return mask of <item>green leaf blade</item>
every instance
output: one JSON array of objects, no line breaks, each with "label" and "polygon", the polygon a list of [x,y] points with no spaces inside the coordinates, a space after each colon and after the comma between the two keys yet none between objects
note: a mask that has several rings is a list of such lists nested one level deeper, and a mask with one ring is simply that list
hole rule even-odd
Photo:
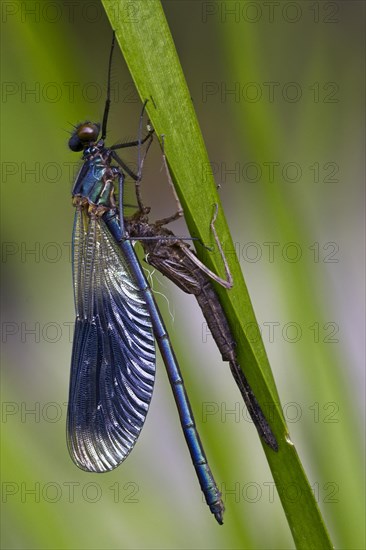
[{"label": "green leaf blade", "polygon": [[[234,245],[221,206],[206,150],[188,89],[160,1],[137,2],[134,17],[127,17],[132,3],[124,0],[117,2],[102,0],[142,101],[148,99],[147,112],[158,136],[165,135],[165,151],[178,194],[184,209],[185,218],[192,236],[198,237],[205,243],[211,243],[210,226],[214,205],[219,204],[219,214],[216,225],[218,234],[225,250],[234,251]],[[254,338],[251,330],[257,323],[246,285],[236,255],[232,253],[226,255],[234,280],[234,287],[229,292],[215,285],[237,343],[237,353],[240,365],[245,366],[245,373],[260,403],[266,403],[272,413],[270,422],[279,444],[279,452],[275,453],[263,444],[264,449],[297,548],[307,550],[333,548],[312,491],[295,448],[289,437],[272,373],[261,337]],[[218,254],[205,254],[202,247],[197,247],[197,253],[211,269],[219,273],[223,272],[222,262]]]}]

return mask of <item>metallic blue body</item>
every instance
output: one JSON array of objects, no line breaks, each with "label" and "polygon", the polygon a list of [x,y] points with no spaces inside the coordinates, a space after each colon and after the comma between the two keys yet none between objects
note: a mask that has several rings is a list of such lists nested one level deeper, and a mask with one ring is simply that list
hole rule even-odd
[{"label": "metallic blue body", "polygon": [[71,456],[76,464],[83,469],[96,472],[108,471],[124,460],[132,449],[144,423],[152,393],[155,371],[155,357],[153,347],[153,336],[157,340],[166,368],[177,406],[182,427],[200,484],[208,505],[218,522],[222,523],[224,505],[206,458],[195,424],[193,415],[178,364],[163,321],[132,244],[125,233],[122,208],[117,212],[114,190],[115,181],[119,181],[119,198],[123,207],[123,176],[119,169],[111,165],[110,151],[100,142],[84,151],[84,162],[73,189],[74,204],[77,208],[73,239],[74,260],[73,264],[76,316],[71,372],[68,417],[68,445]]}]

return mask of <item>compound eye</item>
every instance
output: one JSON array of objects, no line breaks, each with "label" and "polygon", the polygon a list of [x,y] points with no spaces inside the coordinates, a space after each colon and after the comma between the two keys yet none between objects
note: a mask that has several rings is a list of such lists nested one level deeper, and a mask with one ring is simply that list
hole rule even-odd
[{"label": "compound eye", "polygon": [[90,123],[87,123],[83,124],[77,128],[77,134],[81,142],[89,142],[96,141],[98,137],[100,129],[99,125],[98,124]]},{"label": "compound eye", "polygon": [[76,128],[68,142],[70,149],[75,152],[81,151],[87,146],[91,143],[96,141],[98,137],[100,130],[100,126],[101,125],[89,122],[85,122],[76,127]]},{"label": "compound eye", "polygon": [[84,146],[82,142],[79,139],[77,135],[73,134],[69,140],[68,144],[70,149],[74,152],[79,152],[83,150]]}]

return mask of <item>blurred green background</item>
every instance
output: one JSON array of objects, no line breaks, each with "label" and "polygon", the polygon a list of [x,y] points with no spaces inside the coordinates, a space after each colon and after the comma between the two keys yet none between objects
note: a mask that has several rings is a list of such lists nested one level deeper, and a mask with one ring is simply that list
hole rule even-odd
[{"label": "blurred green background", "polygon": [[[70,256],[73,215],[69,191],[81,160],[66,147],[70,125],[88,119],[100,121],[103,110],[111,30],[100,2],[26,2],[2,2],[2,376],[2,547],[8,549],[293,548],[293,542],[257,436],[235,386],[206,329],[196,302],[154,274],[153,287],[166,296],[159,300],[179,358],[207,454],[224,496],[226,510],[224,527],[218,527],[202,500],[180,428],[172,396],[160,358],[155,392],[147,422],[132,457],[114,472],[98,476],[78,471],[69,458],[65,441],[65,418],[74,313]],[[364,2],[197,2],[169,0],[163,4],[189,86],[229,222],[282,401],[285,416],[336,548],[364,549],[364,384],[363,361],[364,317],[364,201]],[[141,105],[119,50],[113,66],[113,99],[108,143],[135,139]],[[171,213],[174,207],[156,144],[147,162],[143,191],[155,219]],[[138,1],[134,1],[125,17],[138,17]],[[174,231],[185,235],[184,224],[175,224]],[[134,201],[132,184],[125,200]]]}]

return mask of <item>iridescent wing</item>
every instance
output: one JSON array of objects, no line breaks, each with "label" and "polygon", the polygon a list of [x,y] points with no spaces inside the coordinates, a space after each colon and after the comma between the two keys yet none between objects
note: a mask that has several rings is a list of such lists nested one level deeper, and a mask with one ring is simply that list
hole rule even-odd
[{"label": "iridescent wing", "polygon": [[152,326],[143,293],[139,288],[121,251],[101,218],[87,215],[81,207],[76,209],[73,238],[73,268],[76,317],[73,345],[67,427],[68,450],[74,462],[83,470],[101,472],[113,469],[125,459],[133,448],[145,420],[152,394],[155,375],[155,350]]}]

